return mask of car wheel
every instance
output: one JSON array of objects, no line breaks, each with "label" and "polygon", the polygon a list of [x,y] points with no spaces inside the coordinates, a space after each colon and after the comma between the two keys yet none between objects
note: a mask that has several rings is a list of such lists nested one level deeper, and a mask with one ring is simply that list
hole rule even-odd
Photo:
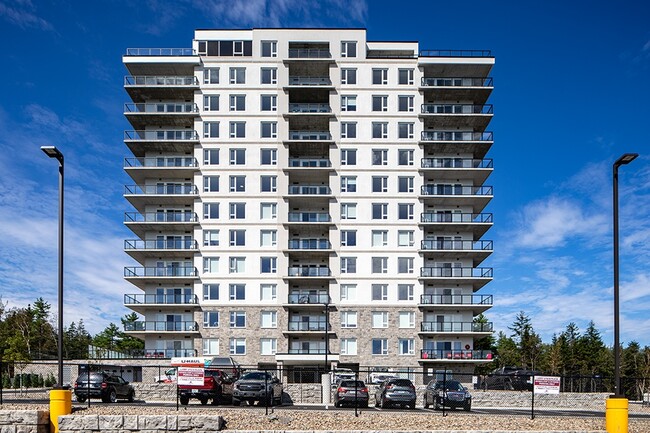
[{"label": "car wheel", "polygon": [[376,408],[379,407],[379,403],[377,399],[375,398],[374,408],[375,406]]},{"label": "car wheel", "polygon": [[467,402],[469,403],[464,404],[463,409],[465,411],[471,411],[471,403]]},{"label": "car wheel", "polygon": [[219,399],[220,401],[219,397],[214,397],[211,401],[211,405],[216,406],[219,404]]},{"label": "car wheel", "polygon": [[189,397],[183,396],[181,396],[180,399],[180,404],[183,405],[188,405],[189,401]]},{"label": "car wheel", "polygon": [[441,407],[438,401],[436,400],[434,404],[434,410],[440,410],[441,408]]},{"label": "car wheel", "polygon": [[82,403],[86,401],[86,397],[82,396],[77,396],[76,399],[77,402]]},{"label": "car wheel", "polygon": [[341,406],[340,402],[336,401],[335,403],[334,401],[334,405],[337,409],[338,408]]},{"label": "car wheel", "polygon": [[202,397],[204,398],[200,398],[200,401],[201,405],[207,405],[208,401],[208,398]]},{"label": "car wheel", "polygon": [[380,405],[382,409],[388,408],[388,402],[383,398],[382,397],[381,403]]},{"label": "car wheel", "polygon": [[133,401],[134,403],[134,399],[135,391],[133,390],[131,390],[128,395],[127,398],[128,402],[132,403]]},{"label": "car wheel", "polygon": [[429,404],[427,399],[427,395],[425,394],[423,398],[423,405],[425,409],[428,409],[429,408]]},{"label": "car wheel", "polygon": [[416,403],[416,401],[414,400],[410,402],[408,406],[411,409],[415,409]]},{"label": "car wheel", "polygon": [[238,399],[233,398],[232,401],[233,406],[239,406],[241,405],[241,401]]}]

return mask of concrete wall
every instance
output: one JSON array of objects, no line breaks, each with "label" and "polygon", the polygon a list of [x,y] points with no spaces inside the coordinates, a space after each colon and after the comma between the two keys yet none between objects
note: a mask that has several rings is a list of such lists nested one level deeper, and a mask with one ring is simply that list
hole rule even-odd
[{"label": "concrete wall", "polygon": [[4,411],[0,411],[0,432],[5,433],[49,433],[50,429],[49,411],[34,411],[22,410]]},{"label": "concrete wall", "polygon": [[225,425],[223,417],[214,415],[96,415],[86,415],[82,416],[68,415],[59,418],[59,433],[86,433],[110,431],[116,433],[128,433],[136,431],[146,431],[150,433],[176,431],[208,432],[221,430]]}]

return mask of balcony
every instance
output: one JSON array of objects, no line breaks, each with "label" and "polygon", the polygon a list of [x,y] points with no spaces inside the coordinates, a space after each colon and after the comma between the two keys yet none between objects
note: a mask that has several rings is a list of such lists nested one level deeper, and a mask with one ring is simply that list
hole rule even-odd
[{"label": "balcony", "polygon": [[179,321],[175,322],[159,321],[136,321],[134,322],[124,324],[124,331],[130,335],[134,336],[138,335],[143,337],[149,334],[199,334],[199,328],[197,322],[193,321]]},{"label": "balcony", "polygon": [[471,258],[474,266],[478,265],[488,257],[493,251],[493,241],[480,240],[476,241],[472,240],[451,240],[427,239],[422,241],[420,251],[426,255],[428,253],[434,253],[433,256],[437,258],[449,257],[454,259]]},{"label": "balcony", "polygon": [[485,157],[493,143],[493,136],[492,132],[456,131],[425,130],[421,132],[420,144],[424,146],[425,152],[429,152],[444,154],[468,153],[479,159]]},{"label": "balcony", "polygon": [[423,158],[421,161],[421,171],[433,174],[437,180],[446,179],[456,179],[460,177],[464,179],[471,179],[474,184],[482,184],[489,176],[493,170],[493,159],[450,158]]},{"label": "balcony", "polygon": [[470,231],[477,237],[482,237],[493,224],[493,213],[463,213],[439,212],[427,213],[421,213],[420,224],[425,225],[435,231]]},{"label": "balcony", "polygon": [[451,73],[457,76],[466,77],[487,77],[495,63],[494,58],[489,50],[424,50],[419,53],[418,62],[418,66],[422,71],[424,77],[440,77]]},{"label": "balcony", "polygon": [[156,358],[160,359],[162,358],[185,357],[194,357],[198,356],[196,349],[144,349],[142,357],[147,358]]},{"label": "balcony", "polygon": [[196,295],[172,294],[164,295],[152,294],[124,294],[124,305],[133,310],[142,314],[147,310],[151,308],[171,310],[176,310],[180,308],[193,308],[198,306],[198,298]]},{"label": "balcony", "polygon": [[331,331],[331,327],[326,320],[295,321],[290,319],[288,323],[288,327],[286,333],[309,333],[320,332]]},{"label": "balcony", "polygon": [[421,198],[425,200],[433,199],[437,205],[443,205],[470,206],[475,210],[481,212],[493,197],[493,186],[472,186],[445,184],[426,184],[421,187]]},{"label": "balcony", "polygon": [[192,75],[172,75],[168,76],[142,75],[136,76],[128,75],[124,77],[124,86],[131,99],[135,102],[144,102],[148,100],[189,100],[193,99],[194,91],[199,89],[199,83],[197,78]]},{"label": "balcony", "polygon": [[320,88],[327,87],[333,87],[332,83],[329,77],[325,76],[320,77],[316,76],[290,76],[287,85],[289,87],[316,87]]},{"label": "balcony", "polygon": [[298,278],[317,279],[331,279],[331,270],[327,267],[298,266],[290,267],[289,266],[288,271],[287,278],[298,279]]},{"label": "balcony", "polygon": [[419,307],[428,309],[433,308],[436,310],[468,310],[472,311],[474,315],[481,313],[489,309],[493,304],[493,295],[445,295],[425,294],[420,296],[420,302]]},{"label": "balcony", "polygon": [[490,50],[448,50],[423,50],[419,52],[419,57],[461,57],[459,58],[468,57],[492,57]]},{"label": "balcony", "polygon": [[124,158],[124,169],[137,184],[144,184],[147,178],[160,178],[185,179],[192,176],[194,172],[198,170],[198,162],[195,157],[183,156],[162,156],[156,157]]},{"label": "balcony", "polygon": [[331,217],[328,213],[322,212],[290,212],[287,216],[287,221],[283,224],[290,225],[332,225],[332,221]]},{"label": "balcony", "polygon": [[277,353],[275,357],[277,361],[281,361],[286,365],[296,364],[299,365],[318,365],[322,366],[326,359],[329,362],[338,362],[340,357],[338,353],[332,353],[331,351],[326,354],[326,349],[308,348],[290,348],[287,353]]},{"label": "balcony", "polygon": [[184,284],[182,283],[192,284],[198,277],[198,270],[193,266],[187,266],[147,267],[140,266],[138,267],[124,267],[124,279],[140,288],[144,288],[149,283],[161,283],[165,282],[173,284]]},{"label": "balcony", "polygon": [[288,141],[332,141],[332,137],[329,131],[289,131]]},{"label": "balcony", "polygon": [[194,200],[198,195],[198,190],[195,185],[189,184],[163,184],[161,185],[126,185],[124,191],[124,196],[137,210],[143,210],[146,205],[189,205],[193,204]]},{"label": "balcony", "polygon": [[288,188],[288,195],[312,195],[316,196],[331,195],[331,190],[329,186],[321,185],[290,185]]},{"label": "balcony", "polygon": [[201,59],[192,48],[128,48],[123,58],[123,62],[131,75],[146,75],[161,76],[178,75],[185,76],[192,75],[195,67],[201,65]]},{"label": "balcony", "polygon": [[132,230],[137,236],[144,237],[147,232],[152,231],[180,231],[191,230],[198,222],[198,217],[196,213],[189,211],[183,211],[179,212],[149,212],[145,213],[131,212],[124,213],[124,224]]},{"label": "balcony", "polygon": [[322,306],[331,302],[330,296],[326,293],[319,294],[288,294],[288,306],[297,306],[301,307],[313,305],[322,308]]},{"label": "balcony", "polygon": [[479,289],[492,280],[493,274],[493,268],[483,267],[420,267],[420,279],[440,280],[446,284],[472,284],[474,291]]},{"label": "balcony", "polygon": [[289,103],[288,112],[284,115],[331,115],[332,113],[330,104],[326,103]]},{"label": "balcony", "polygon": [[288,242],[288,250],[331,250],[331,244],[328,239],[290,239]]},{"label": "balcony", "polygon": [[297,59],[306,60],[326,60],[331,61],[331,54],[329,49],[319,48],[289,48],[289,59],[293,60]]},{"label": "balcony", "polygon": [[131,257],[138,261],[142,261],[148,257],[163,257],[167,258],[178,257],[186,257],[192,254],[198,250],[198,246],[196,241],[192,239],[174,239],[152,240],[142,240],[137,239],[133,240],[124,240],[124,249]]},{"label": "balcony", "polygon": [[191,48],[127,48],[126,56],[190,56],[196,56],[195,50]]},{"label": "balcony", "polygon": [[151,152],[174,153],[192,153],[194,150],[194,145],[199,143],[199,136],[196,131],[189,129],[153,129],[149,130],[128,130],[124,131],[124,141],[134,155],[143,157],[147,151]]},{"label": "balcony", "polygon": [[421,134],[421,141],[448,142],[493,142],[493,132],[453,131],[424,130]]},{"label": "balcony", "polygon": [[425,118],[425,128],[430,124],[434,125],[438,128],[452,128],[456,127],[463,128],[470,128],[476,130],[484,130],[492,119],[493,115],[493,105],[453,104],[422,104],[420,117]]},{"label": "balcony", "polygon": [[288,164],[284,169],[288,171],[298,171],[302,169],[305,169],[310,171],[316,169],[325,169],[332,170],[332,165],[330,159],[320,158],[290,158],[288,161]]},{"label": "balcony", "polygon": [[493,358],[492,352],[488,350],[448,350],[426,349],[422,349],[420,352],[420,362],[434,362],[483,363],[491,362]]},{"label": "balcony", "polygon": [[195,117],[198,117],[199,113],[198,107],[195,103],[179,102],[159,103],[128,103],[124,104],[124,114],[134,128],[141,129],[150,126],[160,126],[189,127],[193,126]]},{"label": "balcony", "polygon": [[422,77],[420,85],[420,90],[424,92],[425,100],[431,100],[446,101],[459,100],[472,101],[477,104],[484,104],[488,99],[493,89],[493,81],[492,77]]},{"label": "balcony", "polygon": [[436,322],[422,321],[421,326],[420,333],[452,334],[456,335],[461,334],[475,334],[479,333],[490,334],[493,332],[493,326],[492,322],[483,323],[465,322]]}]

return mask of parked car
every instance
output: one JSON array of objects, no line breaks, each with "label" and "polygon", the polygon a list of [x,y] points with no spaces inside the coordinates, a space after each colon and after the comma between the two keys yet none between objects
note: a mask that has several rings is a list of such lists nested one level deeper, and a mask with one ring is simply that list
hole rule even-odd
[{"label": "parked car", "polygon": [[275,405],[282,405],[283,386],[279,379],[269,372],[259,371],[251,371],[245,373],[235,382],[232,397],[232,401],[233,405],[238,406],[244,401],[264,403],[270,406]]},{"label": "parked car", "polygon": [[179,400],[181,405],[187,405],[192,398],[198,399],[202,405],[206,405],[211,400],[212,404],[215,405],[222,401],[229,400],[232,396],[234,384],[234,379],[228,374],[219,369],[211,368],[204,369],[204,382],[202,386],[192,385],[179,385]]},{"label": "parked car", "polygon": [[215,368],[221,370],[225,373],[229,375],[235,380],[239,378],[242,370],[240,365],[231,357],[213,357],[208,366],[207,367]]},{"label": "parked car", "polygon": [[133,402],[135,397],[135,391],[132,385],[120,376],[102,372],[92,372],[88,373],[81,373],[76,380],[74,384],[74,394],[78,402],[83,402],[90,398],[99,398],[106,403],[113,403],[120,399],[125,399],[130,402]]},{"label": "parked car", "polygon": [[380,384],[389,379],[398,378],[395,374],[387,372],[371,372],[368,379],[371,384],[379,385]]},{"label": "parked car", "polygon": [[415,408],[416,398],[415,385],[408,379],[392,378],[383,382],[378,388],[375,394],[375,407],[387,408],[390,405],[405,405],[412,409]]},{"label": "parked car", "polygon": [[154,380],[158,383],[175,383],[177,380],[177,371],[176,367],[173,367],[173,368],[166,370],[163,375],[157,376],[156,376]]},{"label": "parked car", "polygon": [[345,368],[339,368],[341,369],[336,369],[330,372],[330,377],[331,385],[333,388],[338,386],[341,381],[346,380],[355,380],[356,374],[353,370]]},{"label": "parked car", "polygon": [[361,407],[368,407],[369,399],[369,392],[367,387],[363,381],[349,380],[342,380],[338,385],[334,394],[334,407],[340,407],[344,404],[347,403]]},{"label": "parked car", "polygon": [[425,409],[432,405],[437,410],[443,407],[456,408],[462,408],[466,411],[471,411],[471,393],[461,383],[455,380],[449,380],[445,382],[432,380],[428,384],[425,390],[423,398]]},{"label": "parked car", "polygon": [[533,376],[543,375],[542,372],[515,367],[501,367],[481,379],[477,387],[478,388],[484,390],[526,390],[531,391],[533,388]]}]

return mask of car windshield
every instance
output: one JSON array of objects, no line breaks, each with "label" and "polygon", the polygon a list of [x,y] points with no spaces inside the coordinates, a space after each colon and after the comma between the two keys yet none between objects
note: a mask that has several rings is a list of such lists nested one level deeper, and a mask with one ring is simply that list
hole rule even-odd
[{"label": "car windshield", "polygon": [[395,379],[397,380],[392,380],[388,383],[394,386],[405,387],[412,387],[412,384],[410,380],[406,379]]},{"label": "car windshield", "polygon": [[[90,376],[90,381],[100,381],[100,382],[104,380],[103,374],[99,373],[91,373]],[[88,381],[88,374],[86,373],[81,373],[77,379],[77,381],[81,382],[82,381]]]},{"label": "car windshield", "polygon": [[[451,391],[462,391],[465,389],[462,384],[456,381],[451,381],[446,383],[446,384],[446,390]],[[443,388],[444,385],[445,387],[445,384],[439,382],[437,388]]]},{"label": "car windshield", "polygon": [[264,372],[248,372],[241,376],[241,380],[271,380],[272,378],[270,375]]},{"label": "car windshield", "polygon": [[351,388],[361,388],[365,387],[365,385],[363,381],[356,381],[352,380],[352,381],[345,380],[340,383],[340,387]]}]

